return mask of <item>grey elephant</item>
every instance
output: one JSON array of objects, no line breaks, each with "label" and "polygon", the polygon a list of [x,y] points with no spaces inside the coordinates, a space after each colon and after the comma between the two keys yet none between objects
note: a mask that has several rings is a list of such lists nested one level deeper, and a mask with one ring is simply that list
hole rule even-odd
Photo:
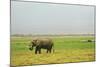
[{"label": "grey elephant", "polygon": [[47,53],[51,53],[51,51],[52,49],[54,53],[54,44],[52,40],[47,38],[36,38],[38,39],[34,39],[32,40],[30,45],[29,46],[29,50],[33,50],[33,47],[35,47],[35,54],[39,53],[40,55],[41,53],[41,49],[46,49],[47,51]]}]

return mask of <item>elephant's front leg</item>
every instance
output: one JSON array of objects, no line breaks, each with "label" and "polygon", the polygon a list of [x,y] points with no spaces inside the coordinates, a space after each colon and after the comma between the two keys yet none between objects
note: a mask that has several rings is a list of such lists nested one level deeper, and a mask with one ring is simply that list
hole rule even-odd
[{"label": "elephant's front leg", "polygon": [[37,54],[37,50],[35,48],[35,54]]},{"label": "elephant's front leg", "polygon": [[38,51],[38,47],[36,47],[35,49],[35,53],[36,55]]},{"label": "elephant's front leg", "polygon": [[39,49],[39,54],[41,54],[41,49]]},{"label": "elephant's front leg", "polygon": [[36,46],[35,53],[36,55],[38,51],[40,55],[41,53],[41,48],[38,46]]}]

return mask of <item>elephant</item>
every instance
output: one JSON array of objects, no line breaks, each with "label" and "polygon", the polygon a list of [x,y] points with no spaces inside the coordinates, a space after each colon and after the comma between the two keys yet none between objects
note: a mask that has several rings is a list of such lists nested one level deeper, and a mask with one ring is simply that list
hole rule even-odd
[{"label": "elephant", "polygon": [[38,39],[34,39],[32,40],[30,45],[29,46],[29,50],[31,50],[32,52],[34,46],[35,48],[35,54],[37,54],[37,53],[41,54],[41,49],[46,49],[47,51],[47,53],[51,53],[51,51],[52,49],[54,53],[54,44],[52,40],[48,38],[36,38]]}]

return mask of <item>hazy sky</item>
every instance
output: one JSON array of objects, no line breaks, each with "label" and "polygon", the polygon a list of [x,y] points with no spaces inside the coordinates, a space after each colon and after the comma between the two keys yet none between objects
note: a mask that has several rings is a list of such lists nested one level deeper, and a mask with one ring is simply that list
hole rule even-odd
[{"label": "hazy sky", "polygon": [[94,33],[94,23],[95,25],[94,18],[94,8],[93,6],[71,5],[55,4],[43,3],[27,2],[12,1],[11,4],[11,34],[61,34],[65,33],[63,34],[82,33]]}]

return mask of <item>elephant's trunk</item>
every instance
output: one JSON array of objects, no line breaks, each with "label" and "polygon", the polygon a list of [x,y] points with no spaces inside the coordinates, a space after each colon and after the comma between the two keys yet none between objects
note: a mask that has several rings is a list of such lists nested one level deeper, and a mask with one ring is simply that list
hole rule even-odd
[{"label": "elephant's trunk", "polygon": [[31,45],[33,44],[29,45],[29,50],[31,50],[32,51],[33,49],[33,45]]},{"label": "elephant's trunk", "polygon": [[32,51],[33,49],[34,48],[30,48],[28,49]]}]

